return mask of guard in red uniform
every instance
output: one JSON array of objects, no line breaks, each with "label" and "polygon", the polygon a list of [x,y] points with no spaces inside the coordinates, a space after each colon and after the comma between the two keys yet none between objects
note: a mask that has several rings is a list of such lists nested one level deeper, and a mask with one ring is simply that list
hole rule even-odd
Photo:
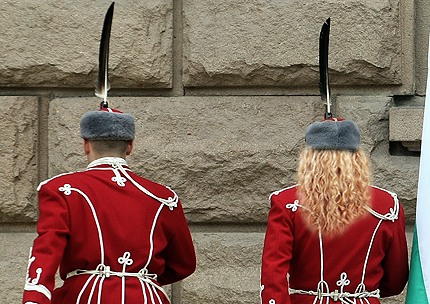
[{"label": "guard in red uniform", "polygon": [[330,119],[309,125],[306,134],[307,147],[301,154],[298,175],[298,185],[275,192],[271,195],[271,204],[262,260],[261,279],[261,299],[263,304],[314,303],[374,304],[379,303],[379,298],[398,294],[403,290],[408,278],[408,260],[404,213],[395,193],[369,186],[369,159],[359,148],[360,135],[357,125],[350,121],[334,119]]},{"label": "guard in red uniform", "polygon": [[[99,303],[120,304],[129,303],[161,304],[169,301],[161,285],[171,284],[183,279],[194,272],[196,264],[195,253],[191,237],[178,196],[169,188],[135,175],[126,163],[125,157],[131,153],[134,136],[134,117],[109,108],[86,113],[81,120],[81,135],[84,139],[84,149],[90,163],[84,172],[63,174],[41,183],[38,189],[40,216],[38,224],[38,235],[31,250],[23,302],[27,304],[55,303],[60,304]],[[65,284],[54,290],[55,277],[58,267]]]}]

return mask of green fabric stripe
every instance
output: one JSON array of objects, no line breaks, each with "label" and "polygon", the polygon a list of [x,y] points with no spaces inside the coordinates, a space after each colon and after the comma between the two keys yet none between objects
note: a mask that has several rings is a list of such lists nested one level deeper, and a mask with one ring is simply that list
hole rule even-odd
[{"label": "green fabric stripe", "polygon": [[424,283],[419,250],[418,244],[417,229],[415,225],[413,240],[412,252],[411,257],[411,264],[408,283],[406,300],[405,304],[429,304],[425,287]]}]

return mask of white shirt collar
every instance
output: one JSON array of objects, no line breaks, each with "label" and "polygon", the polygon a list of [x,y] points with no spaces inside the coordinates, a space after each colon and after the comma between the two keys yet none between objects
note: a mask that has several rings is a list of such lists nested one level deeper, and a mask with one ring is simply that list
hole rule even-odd
[{"label": "white shirt collar", "polygon": [[90,168],[101,165],[115,165],[128,166],[126,160],[122,158],[118,157],[104,157],[95,160],[88,165],[87,168]]}]

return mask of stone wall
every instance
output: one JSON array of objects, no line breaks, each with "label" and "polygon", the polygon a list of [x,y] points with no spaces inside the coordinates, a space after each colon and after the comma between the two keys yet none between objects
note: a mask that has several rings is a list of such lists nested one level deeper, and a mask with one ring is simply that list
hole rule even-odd
[{"label": "stone wall", "polygon": [[[329,59],[334,115],[356,121],[362,131],[362,147],[372,156],[373,184],[397,192],[405,209],[409,230],[414,222],[419,160],[419,147],[427,71],[428,28],[430,21],[427,11],[430,0],[270,1],[254,0],[213,1],[207,0],[117,0],[111,36],[110,73],[111,77],[110,106],[133,113],[136,119],[137,137],[129,163],[135,172],[155,181],[171,186],[180,195],[197,250],[198,268],[195,274],[170,288],[173,304],[202,303],[259,303],[259,269],[269,206],[268,196],[272,192],[295,183],[297,157],[304,145],[304,131],[309,124],[322,118],[324,110],[318,91],[318,41],[320,27],[327,17],[331,17],[330,55]],[[86,111],[97,109],[100,100],[94,97],[94,85],[98,67],[98,46],[104,15],[110,2],[99,0],[56,1],[52,0],[14,1],[5,0],[0,7],[0,126],[3,131],[0,142],[0,252],[0,295],[5,303],[20,304],[29,251],[34,236],[38,214],[36,189],[39,182],[63,172],[81,170],[86,166],[78,127],[79,119]],[[403,295],[384,300],[384,303],[401,303]]]}]

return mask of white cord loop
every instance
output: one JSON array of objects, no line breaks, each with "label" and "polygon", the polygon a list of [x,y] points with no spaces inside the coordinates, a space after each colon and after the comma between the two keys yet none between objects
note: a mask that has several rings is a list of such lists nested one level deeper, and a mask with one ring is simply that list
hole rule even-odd
[{"label": "white cord loop", "polygon": [[[93,167],[101,165],[108,165],[112,166],[112,170],[114,171],[115,177],[112,178],[112,181],[117,182],[118,185],[122,187],[125,186],[126,178],[136,187],[141,191],[152,198],[167,206],[171,211],[177,206],[179,199],[177,195],[171,188],[167,187],[172,193],[174,197],[168,197],[167,199],[161,198],[157,196],[148,190],[133,179],[128,173],[124,166],[127,166],[127,163],[124,159],[116,157],[106,157],[95,160],[88,165],[88,170],[98,169]],[[123,176],[118,173],[121,172]]]},{"label": "white cord loop", "polygon": [[315,296],[319,299],[326,298],[330,298],[334,301],[341,301],[341,303],[348,303],[346,299],[357,299],[370,298],[368,297],[375,298],[380,298],[380,290],[378,289],[372,291],[354,292],[356,293],[344,292],[340,292],[337,290],[331,292],[315,291],[306,291],[290,288],[289,290],[290,294],[295,294]]},{"label": "white cord loop", "polygon": [[95,270],[75,270],[67,274],[67,279],[79,275],[96,275],[103,279],[108,279],[112,276],[116,276],[120,278],[128,277],[132,277],[137,278],[142,282],[146,283],[161,291],[165,295],[167,299],[169,299],[168,295],[163,288],[155,283],[157,279],[157,274],[149,274],[147,269],[143,268],[139,272],[135,273],[125,272],[116,272],[111,270],[110,266],[99,264]]}]

